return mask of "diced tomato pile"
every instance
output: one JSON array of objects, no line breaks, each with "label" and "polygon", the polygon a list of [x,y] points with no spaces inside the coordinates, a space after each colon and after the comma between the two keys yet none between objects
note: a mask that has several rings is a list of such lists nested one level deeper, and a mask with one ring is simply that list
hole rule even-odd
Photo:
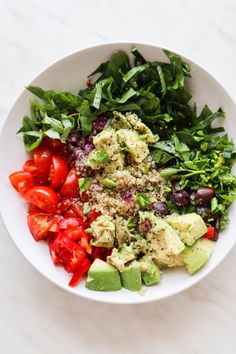
[{"label": "diced tomato pile", "polygon": [[71,287],[77,285],[83,276],[88,270],[93,260],[96,258],[106,259],[110,251],[101,247],[97,248],[90,245],[91,235],[85,231],[87,230],[100,213],[93,209],[84,216],[83,209],[83,203],[88,201],[88,195],[84,192],[81,196],[79,192],[78,180],[79,176],[77,175],[74,167],[69,169],[68,164],[68,158],[65,152],[64,145],[58,141],[47,139],[41,146],[33,151],[32,159],[26,161],[23,166],[23,170],[11,174],[9,178],[13,186],[25,199],[29,204],[28,214],[27,218],[30,231],[36,241],[46,240],[48,244],[51,257],[55,265],[62,265],[66,271],[73,274],[69,284]]}]

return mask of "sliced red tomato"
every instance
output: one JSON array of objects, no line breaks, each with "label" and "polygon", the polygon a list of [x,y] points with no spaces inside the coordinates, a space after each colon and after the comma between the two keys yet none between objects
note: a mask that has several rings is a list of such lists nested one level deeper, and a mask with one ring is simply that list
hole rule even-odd
[{"label": "sliced red tomato", "polygon": [[28,213],[29,214],[43,213],[43,211],[39,208],[36,206],[32,204],[29,204]]},{"label": "sliced red tomato", "polygon": [[84,203],[89,201],[89,197],[87,193],[85,191],[81,196],[81,201]]},{"label": "sliced red tomato", "polygon": [[212,239],[215,237],[215,227],[211,226],[210,227],[209,225],[208,230],[204,235],[203,237],[205,238]]},{"label": "sliced red tomato", "polygon": [[66,235],[63,233],[59,233],[52,245],[52,249],[57,253],[58,253],[63,263],[64,268],[68,272],[73,272],[77,270],[83,263],[86,258],[86,256],[85,252],[82,247],[73,241]]},{"label": "sliced red tomato", "polygon": [[17,191],[21,193],[25,193],[26,191],[32,187],[34,182],[32,174],[30,172],[22,171],[18,171],[14,173],[12,173],[9,177],[10,181],[12,185]]},{"label": "sliced red tomato", "polygon": [[68,217],[70,218],[65,218],[61,220],[59,225],[59,229],[62,230],[73,228],[75,228],[79,226],[83,223],[83,220],[78,218],[72,217]]},{"label": "sliced red tomato", "polygon": [[87,273],[91,265],[91,262],[87,259],[85,259],[85,260],[79,269],[76,270],[73,275],[69,283],[69,286],[73,287],[77,285],[80,281],[82,279],[83,275]]},{"label": "sliced red tomato", "polygon": [[81,246],[87,253],[91,254],[92,252],[92,248],[89,242],[89,237],[87,233],[85,231],[81,237],[80,242],[79,242]]},{"label": "sliced red tomato", "polygon": [[56,233],[60,231],[59,226],[60,223],[63,218],[63,216],[59,215],[55,215],[53,218],[52,223],[50,227],[49,231],[53,233]]},{"label": "sliced red tomato", "polygon": [[33,187],[27,191],[24,195],[24,198],[29,202],[33,204],[41,209],[46,212],[54,214],[56,213],[58,204],[58,199],[57,195],[51,188],[44,186],[35,186],[37,187]]},{"label": "sliced red tomato", "polygon": [[46,238],[47,238],[50,227],[52,223],[52,216],[42,213],[39,213],[35,214],[30,214],[27,216],[28,224],[30,231],[32,235],[36,241],[42,240]]},{"label": "sliced red tomato", "polygon": [[66,218],[72,217],[76,218],[77,216],[77,214],[71,209],[67,210],[66,212],[64,212],[63,216]]},{"label": "sliced red tomato", "polygon": [[49,173],[52,160],[52,158],[50,150],[46,148],[43,147],[39,147],[33,151],[34,161],[35,165],[37,169],[37,173],[36,175],[41,184],[48,184]]},{"label": "sliced red tomato", "polygon": [[68,169],[67,164],[61,157],[54,155],[52,157],[52,163],[50,169],[49,175],[50,183],[50,187],[55,190],[59,189],[65,181],[68,174]]},{"label": "sliced red tomato", "polygon": [[97,217],[101,215],[102,214],[98,211],[94,209],[95,210],[92,210],[89,214],[89,223],[91,223],[95,220],[96,220]]},{"label": "sliced red tomato", "polygon": [[42,145],[48,148],[49,146],[50,152],[51,150],[54,154],[61,155],[66,155],[66,144],[62,143],[59,139],[52,139],[48,137],[44,137]]},{"label": "sliced red tomato", "polygon": [[71,170],[70,170],[66,179],[60,190],[60,195],[65,198],[72,198],[77,196],[78,194],[78,177],[73,169]]},{"label": "sliced red tomato", "polygon": [[71,209],[77,214],[77,216],[83,219],[84,219],[83,209],[82,206],[75,201],[72,201],[71,205]]},{"label": "sliced red tomato", "polygon": [[32,175],[35,175],[37,172],[37,168],[35,164],[34,160],[30,159],[32,160],[28,160],[24,163],[23,168],[24,171],[32,173]]},{"label": "sliced red tomato", "polygon": [[79,240],[80,239],[85,235],[86,235],[85,230],[84,232],[84,227],[82,226],[78,226],[75,228],[69,228],[66,230],[64,230],[64,233],[71,239],[75,241],[75,240]]},{"label": "sliced red tomato", "polygon": [[52,240],[48,240],[49,251],[54,264],[57,265],[61,263],[61,259],[59,255],[58,255],[53,248],[53,242]]}]

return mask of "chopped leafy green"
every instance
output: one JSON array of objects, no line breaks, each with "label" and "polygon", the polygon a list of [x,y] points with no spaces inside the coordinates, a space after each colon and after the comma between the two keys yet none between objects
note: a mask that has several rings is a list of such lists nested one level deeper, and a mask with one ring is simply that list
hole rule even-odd
[{"label": "chopped leafy green", "polygon": [[84,178],[82,177],[78,179],[79,189],[81,195],[88,190],[91,184],[92,180],[92,178]]},{"label": "chopped leafy green", "polygon": [[110,188],[114,187],[118,184],[116,182],[109,178],[104,178],[106,179],[101,180],[101,182],[105,187]]},{"label": "chopped leafy green", "polygon": [[138,201],[141,206],[142,207],[146,207],[151,202],[149,198],[146,194],[142,193],[138,193],[136,196],[137,201]]},{"label": "chopped leafy green", "polygon": [[83,212],[84,214],[88,214],[91,210],[91,206],[90,206],[89,202],[85,202],[83,205]]},{"label": "chopped leafy green", "polygon": [[137,226],[137,222],[135,222],[135,220],[131,218],[130,218],[126,224],[127,229],[128,228],[132,228]]}]

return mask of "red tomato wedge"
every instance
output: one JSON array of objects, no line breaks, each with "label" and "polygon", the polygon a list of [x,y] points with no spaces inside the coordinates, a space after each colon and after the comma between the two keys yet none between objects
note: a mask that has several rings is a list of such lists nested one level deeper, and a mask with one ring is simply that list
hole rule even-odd
[{"label": "red tomato wedge", "polygon": [[70,218],[65,218],[61,220],[59,225],[59,229],[62,230],[73,228],[75,228],[81,225],[82,225],[83,221],[83,220],[78,218],[72,217],[68,217]]},{"label": "red tomato wedge", "polygon": [[36,175],[42,184],[48,184],[49,173],[52,160],[51,152],[47,149],[42,147],[39,147],[33,151],[34,161],[35,165],[37,169],[37,173]]},{"label": "red tomato wedge", "polygon": [[54,214],[56,213],[58,205],[58,197],[56,193],[50,188],[45,186],[37,186],[30,189],[24,194],[24,198],[29,202],[33,204],[41,209],[46,212]]},{"label": "red tomato wedge", "polygon": [[79,269],[76,270],[73,275],[69,283],[69,286],[73,287],[77,285],[79,285],[78,284],[82,278],[84,274],[88,271],[91,265],[91,262],[87,259],[85,259],[85,260]]},{"label": "red tomato wedge", "polygon": [[32,173],[32,175],[35,175],[37,172],[37,168],[35,164],[34,160],[28,160],[24,163],[23,168],[24,171]]},{"label": "red tomato wedge", "polygon": [[72,198],[78,196],[78,177],[73,169],[68,173],[68,175],[65,181],[60,190],[60,195],[65,198]]},{"label": "red tomato wedge", "polygon": [[35,214],[29,214],[27,217],[28,224],[30,231],[32,235],[36,241],[42,240],[46,238],[47,238],[49,230],[51,226],[53,218],[52,217],[52,216],[42,213],[39,213]]},{"label": "red tomato wedge", "polygon": [[[86,234],[84,230],[83,226],[79,226],[75,228],[69,228],[65,230],[64,231],[65,234],[70,238],[75,241],[76,240],[78,240],[85,236]],[[83,247],[82,244],[81,246]]]},{"label": "red tomato wedge", "polygon": [[61,157],[54,155],[52,157],[52,163],[50,169],[49,175],[50,183],[50,187],[55,190],[59,189],[65,181],[68,174],[68,169],[67,164]]},{"label": "red tomato wedge", "polygon": [[54,249],[53,248],[53,240],[48,240],[49,251],[54,264],[57,265],[61,263],[61,259]]},{"label": "red tomato wedge", "polygon": [[23,194],[24,193],[33,186],[34,180],[32,175],[30,172],[22,171],[18,171],[14,173],[12,173],[9,177],[10,181],[13,187],[19,192]]}]

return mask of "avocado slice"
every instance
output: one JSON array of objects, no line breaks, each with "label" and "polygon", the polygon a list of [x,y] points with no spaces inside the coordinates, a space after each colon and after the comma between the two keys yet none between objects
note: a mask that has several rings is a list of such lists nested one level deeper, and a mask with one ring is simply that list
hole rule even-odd
[{"label": "avocado slice", "polygon": [[125,269],[125,264],[135,259],[136,257],[135,253],[133,249],[132,245],[127,246],[126,243],[119,248],[120,249],[114,248],[113,247],[112,254],[106,258],[108,263],[113,265],[114,266],[121,272]]},{"label": "avocado slice", "polygon": [[146,158],[149,153],[148,147],[146,143],[142,141],[138,133],[135,131],[130,130],[126,129],[121,129],[117,131],[117,137],[120,144],[123,148],[127,150],[129,154],[132,158],[134,162],[139,163],[140,163]]},{"label": "avocado slice", "polygon": [[196,272],[199,269],[207,262],[213,251],[215,244],[215,242],[205,238],[200,238],[202,239],[197,240],[192,246],[188,247],[183,251],[181,255],[189,273],[192,274]]},{"label": "avocado slice", "polygon": [[165,265],[169,266],[173,261],[173,257],[179,255],[183,251],[185,247],[184,243],[180,239],[178,233],[166,222],[161,218],[156,216],[151,212],[140,212],[140,222],[143,222],[145,220],[149,220],[151,224],[151,228],[146,235],[147,240],[150,242],[151,246],[152,255],[156,262],[161,266]]},{"label": "avocado slice", "polygon": [[195,241],[201,237],[207,232],[207,228],[201,216],[195,213],[188,213],[188,214],[173,216],[168,217],[170,218],[166,218],[166,220],[170,226],[172,226],[175,230],[179,232],[180,239],[186,244],[190,247]]},{"label": "avocado slice", "polygon": [[101,247],[110,248],[113,246],[115,235],[115,225],[108,216],[104,215],[99,215],[91,224],[91,228],[93,236],[93,239],[92,244],[97,247]]},{"label": "avocado slice", "polygon": [[141,267],[141,271],[142,279],[145,284],[145,285],[149,285],[156,284],[160,282],[160,274],[161,274],[160,270],[149,255],[145,255],[140,261]]},{"label": "avocado slice", "polygon": [[122,286],[127,289],[133,291],[137,291],[141,290],[142,285],[141,270],[140,263],[136,261],[132,262],[132,263],[125,267],[125,269],[120,273],[121,277]]},{"label": "avocado slice", "polygon": [[97,291],[113,291],[120,290],[121,288],[121,282],[119,273],[116,268],[109,264],[99,259],[95,259],[88,272],[87,280],[86,284],[86,288]]}]

